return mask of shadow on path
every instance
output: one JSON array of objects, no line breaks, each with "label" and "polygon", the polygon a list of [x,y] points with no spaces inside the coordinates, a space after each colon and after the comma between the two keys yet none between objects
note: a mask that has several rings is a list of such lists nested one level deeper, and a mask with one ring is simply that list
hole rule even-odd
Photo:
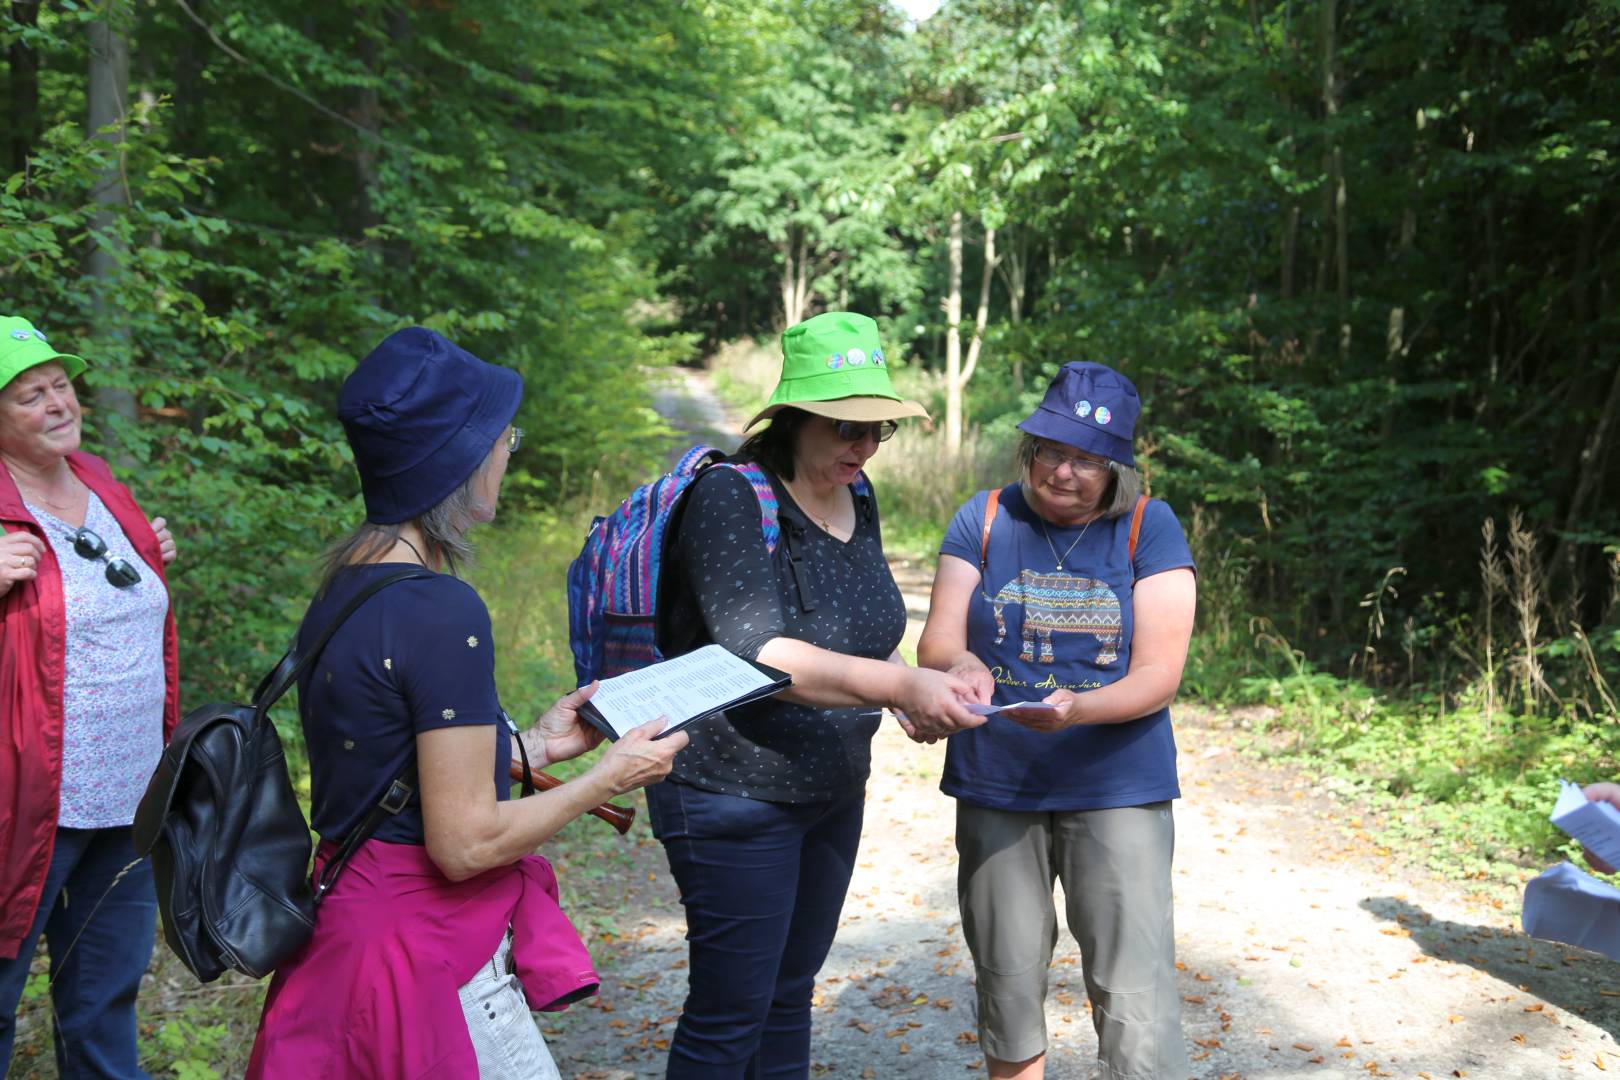
[{"label": "shadow on path", "polygon": [[[1358,905],[1376,917],[1390,921],[1409,932],[1414,943],[1428,956],[1471,967],[1578,1016],[1620,1040],[1620,964],[1586,951],[1531,937],[1519,931],[1435,918],[1420,906],[1394,897],[1370,897]],[[1573,980],[1570,968],[1581,972]]]}]

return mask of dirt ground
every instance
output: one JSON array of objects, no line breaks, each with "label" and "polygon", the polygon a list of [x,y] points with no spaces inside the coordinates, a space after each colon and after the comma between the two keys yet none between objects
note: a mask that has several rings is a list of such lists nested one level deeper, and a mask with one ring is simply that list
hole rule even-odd
[{"label": "dirt ground", "polygon": [[[1486,1080],[1620,1074],[1620,964],[1522,935],[1516,905],[1437,878],[1377,846],[1355,811],[1288,770],[1258,764],[1233,750],[1234,720],[1185,704],[1176,710],[1183,798],[1177,803],[1176,918],[1184,1029],[1197,1078],[1470,1077]],[[817,983],[812,1048],[815,1076],[940,1078],[984,1074],[976,1043],[971,963],[961,936],[955,896],[954,808],[937,787],[944,746],[913,745],[891,721],[877,737],[862,846],[836,943]],[[600,998],[543,1023],[565,1076],[585,1080],[661,1077],[664,1053],[686,990],[684,922],[657,842],[637,831],[635,903],[619,921],[622,937],[592,944],[605,980]],[[1065,930],[1054,958],[1047,1015],[1050,1038],[1048,1077],[1090,1078],[1097,1053],[1076,945]],[[920,570],[896,568],[915,617],[926,604]]]},{"label": "dirt ground", "polygon": [[[1179,720],[1184,798],[1177,804],[1176,915],[1186,1037],[1198,1077],[1417,1077],[1535,1078],[1620,1072],[1620,963],[1527,938],[1514,927],[1517,912],[1395,861],[1329,798],[1287,773],[1254,765],[1228,749],[1230,722],[1185,708]],[[983,1071],[974,1036],[972,971],[957,917],[951,802],[936,790],[942,748],[915,746],[890,724],[877,739],[865,835],[838,938],[818,983],[813,1034],[814,1074],[837,1077],[955,1077]],[[624,920],[625,937],[593,946],[606,982],[600,999],[544,1023],[565,1076],[586,1080],[661,1077],[663,1055],[686,989],[683,916],[656,842],[639,846],[637,866],[648,875],[639,917]],[[1074,941],[1065,931],[1054,959],[1048,1012],[1051,1078],[1090,1077],[1096,1049]]]},{"label": "dirt ground", "polygon": [[[1261,765],[1233,750],[1234,720],[1185,703],[1175,709],[1183,798],[1177,803],[1176,918],[1184,1030],[1198,1080],[1223,1078],[1458,1077],[1511,1080],[1620,1073],[1620,963],[1523,936],[1515,901],[1444,881],[1379,847],[1356,810],[1286,769]],[[954,807],[936,788],[945,748],[913,745],[891,721],[877,737],[862,846],[836,943],[817,983],[812,1048],[815,1076],[880,1079],[983,1076],[983,1058],[976,1045],[971,962],[962,940],[955,896]],[[658,1077],[686,988],[683,916],[659,846],[639,826],[629,858],[636,892],[616,922],[621,936],[592,943],[605,982],[600,998],[543,1022],[565,1076],[585,1080]],[[1076,947],[1065,930],[1054,958],[1047,1012],[1050,1043],[1047,1075],[1055,1080],[1091,1077],[1097,1052]],[[712,442],[738,422],[716,404],[702,375],[687,372],[660,407],[676,426]],[[912,616],[911,643],[926,612],[928,576],[919,566],[895,567]]]}]

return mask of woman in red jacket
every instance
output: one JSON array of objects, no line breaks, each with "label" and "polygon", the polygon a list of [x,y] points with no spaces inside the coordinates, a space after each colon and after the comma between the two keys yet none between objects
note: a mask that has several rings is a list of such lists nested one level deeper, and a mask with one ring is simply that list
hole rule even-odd
[{"label": "woman in red jacket", "polygon": [[24,318],[0,316],[0,654],[0,1073],[10,1064],[18,1004],[40,934],[50,944],[57,1070],[60,1076],[139,1077],[134,1000],[154,944],[156,905],[149,864],[133,852],[130,827],[136,807],[178,715],[176,636],[164,571],[176,549],[161,517],[149,522],[126,487],[114,479],[106,461],[80,451],[81,415],[71,380],[86,368],[82,358],[59,352]]}]

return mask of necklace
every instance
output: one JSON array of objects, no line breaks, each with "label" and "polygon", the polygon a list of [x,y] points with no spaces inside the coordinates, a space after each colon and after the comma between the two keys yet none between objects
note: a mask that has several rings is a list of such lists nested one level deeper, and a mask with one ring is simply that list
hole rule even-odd
[{"label": "necklace", "polygon": [[807,501],[794,489],[790,483],[784,482],[785,486],[793,497],[795,502],[799,507],[809,517],[824,531],[831,533],[832,529],[830,517],[817,513],[808,506]]},{"label": "necklace", "polygon": [[70,495],[70,501],[66,503],[58,502],[46,497],[42,492],[28,485],[24,485],[16,473],[7,466],[7,471],[14,483],[23,493],[47,506],[60,511],[71,511],[74,507],[74,498]]},{"label": "necklace", "polygon": [[1057,555],[1055,547],[1047,530],[1044,519],[1037,517],[1043,534],[1056,562],[1055,571],[1065,572],[1064,562],[1086,534],[1093,519],[1087,521],[1079,534],[1061,556]]},{"label": "necklace", "polygon": [[427,562],[415,545],[405,536],[401,535],[397,539],[411,549],[423,567],[427,567]]}]

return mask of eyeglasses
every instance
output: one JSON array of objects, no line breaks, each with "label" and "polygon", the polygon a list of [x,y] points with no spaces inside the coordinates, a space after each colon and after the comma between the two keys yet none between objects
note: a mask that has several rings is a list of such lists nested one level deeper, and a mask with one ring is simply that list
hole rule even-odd
[{"label": "eyeglasses", "polygon": [[509,454],[514,453],[518,450],[522,443],[525,434],[522,428],[513,427],[507,437],[506,442],[506,446]]},{"label": "eyeglasses", "polygon": [[67,536],[72,542],[74,552],[82,558],[106,563],[105,576],[107,581],[116,588],[131,588],[141,580],[140,574],[130,563],[121,558],[108,558],[106,545],[100,536],[87,528],[82,527]]},{"label": "eyeglasses", "polygon": [[1080,456],[1067,455],[1057,448],[1047,444],[1037,444],[1033,455],[1036,460],[1047,466],[1054,468],[1067,464],[1075,472],[1095,476],[1108,472],[1111,463]]},{"label": "eyeglasses", "polygon": [[878,442],[888,441],[898,429],[898,421],[892,419],[875,422],[835,421],[835,427],[838,438],[843,441],[850,442],[863,441],[870,436],[875,437]]}]

